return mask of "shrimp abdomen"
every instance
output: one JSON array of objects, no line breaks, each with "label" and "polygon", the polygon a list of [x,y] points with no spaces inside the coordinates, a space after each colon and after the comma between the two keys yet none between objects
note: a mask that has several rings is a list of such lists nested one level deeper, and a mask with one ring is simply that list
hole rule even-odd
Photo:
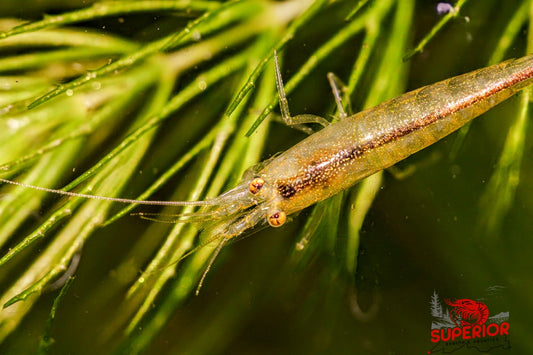
[{"label": "shrimp abdomen", "polygon": [[332,124],[309,137],[271,161],[261,172],[266,181],[273,181],[279,198],[279,203],[289,214],[333,195],[353,185],[362,179],[376,172],[391,166],[418,151],[432,144],[461,127],[468,122],[527,86],[533,84],[533,56],[528,56],[513,60],[458,76],[412,91]]},{"label": "shrimp abdomen", "polygon": [[[468,122],[533,83],[533,56],[527,56],[520,59],[512,60],[448,79],[410,92],[381,104],[374,108],[373,114],[367,116],[357,124],[358,117],[352,117],[359,130],[379,131],[371,139],[360,142],[362,149],[368,151],[370,160],[377,159],[375,166],[379,165],[383,169],[432,144],[465,125]],[[375,128],[376,122],[380,128]]]}]

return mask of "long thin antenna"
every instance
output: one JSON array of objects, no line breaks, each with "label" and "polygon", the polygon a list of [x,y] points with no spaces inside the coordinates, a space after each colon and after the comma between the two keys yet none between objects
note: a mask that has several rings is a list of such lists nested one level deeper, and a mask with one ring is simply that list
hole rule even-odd
[{"label": "long thin antenna", "polygon": [[202,288],[203,284],[203,283],[213,264],[215,260],[219,254],[222,248],[229,238],[225,237],[227,238],[223,238],[217,247],[209,261],[208,265],[203,273],[196,290],[195,295],[198,296],[201,288]]},{"label": "long thin antenna", "polygon": [[54,189],[46,188],[0,178],[0,182],[27,188],[35,190],[58,194],[73,197],[86,198],[96,200],[102,200],[130,204],[156,205],[171,206],[195,206],[212,205],[216,203],[216,199],[201,201],[162,201],[142,200],[118,198],[86,194],[72,192]]}]

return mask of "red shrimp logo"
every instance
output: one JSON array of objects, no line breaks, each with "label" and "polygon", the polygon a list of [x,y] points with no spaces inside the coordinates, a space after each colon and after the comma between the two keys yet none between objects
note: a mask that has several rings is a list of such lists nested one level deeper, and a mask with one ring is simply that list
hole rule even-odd
[{"label": "red shrimp logo", "polygon": [[489,317],[489,311],[487,306],[483,303],[478,301],[474,301],[469,299],[457,299],[453,302],[450,301],[450,299],[444,299],[445,303],[454,308],[450,309],[449,315],[450,319],[458,326],[468,326],[481,325],[485,323]]},{"label": "red shrimp logo", "polygon": [[[428,354],[439,353],[450,353],[462,349],[476,350],[483,353],[489,353],[497,348],[506,349],[511,349],[509,338],[510,331],[509,312],[501,309],[501,303],[496,305],[490,301],[497,298],[493,296],[499,293],[503,287],[494,287],[487,289],[487,297],[483,297],[483,302],[467,298],[457,298],[453,300],[449,298],[441,299],[435,290],[431,297],[430,304],[430,311],[432,318],[431,329],[429,335],[431,347],[427,352]],[[488,311],[491,306],[491,312]]]}]

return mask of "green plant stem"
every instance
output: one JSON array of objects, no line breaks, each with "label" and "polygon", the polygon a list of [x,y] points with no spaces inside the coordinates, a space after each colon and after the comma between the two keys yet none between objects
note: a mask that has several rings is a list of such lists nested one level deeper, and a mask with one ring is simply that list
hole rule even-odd
[{"label": "green plant stem", "polygon": [[[138,69],[130,74],[131,78],[126,78],[121,84],[125,84],[130,81],[130,95],[123,95],[119,96],[109,104],[93,115],[89,123],[84,122],[85,125],[89,124],[90,129],[95,129],[106,121],[120,115],[119,112],[129,105],[135,98],[139,91],[142,91],[152,81],[149,79],[158,73],[157,66],[151,66],[157,70]],[[53,213],[52,216],[32,233],[25,238],[15,247],[9,250],[0,260],[0,266],[4,264],[23,250],[44,237],[49,230],[64,218],[70,215],[72,210],[82,201],[79,199],[73,199]],[[40,186],[48,186],[47,182],[56,182],[61,174],[61,170],[48,169],[45,171],[49,174],[53,173],[54,177],[47,180],[41,181],[34,180],[29,182],[37,184],[44,184]],[[44,148],[42,152],[37,151],[29,154],[32,159],[49,152]],[[16,167],[18,162],[14,161],[12,166],[8,164],[3,166],[4,170]],[[51,145],[50,150],[54,147],[55,137],[51,137]],[[35,196],[40,196],[32,191],[26,191],[25,193]],[[54,117],[73,117],[66,115],[58,115],[56,111]],[[66,137],[57,138],[66,142]],[[57,102],[62,107],[69,107]],[[62,146],[57,146],[57,149],[62,149]],[[82,107],[78,102],[77,108]],[[84,129],[82,124],[80,129]],[[66,145],[65,149],[69,149]],[[121,87],[127,87],[127,85]],[[7,218],[10,218],[8,214]]]},{"label": "green plant stem", "polygon": [[250,75],[247,82],[239,91],[235,98],[230,104],[226,112],[226,115],[230,115],[240,103],[250,90],[252,90],[255,85],[257,79],[264,69],[265,66],[273,57],[274,50],[280,51],[293,37],[296,31],[306,23],[319,11],[326,5],[327,0],[317,0],[312,3],[289,27],[285,32],[284,36],[276,45],[261,61]]},{"label": "green plant stem", "polygon": [[184,10],[201,11],[206,11],[213,10],[221,5],[213,1],[204,1],[196,0],[192,2],[188,0],[182,1],[110,1],[97,3],[88,8],[76,11],[55,16],[47,16],[44,20],[18,26],[10,30],[0,33],[0,39],[2,39],[19,34],[43,29],[55,26],[61,26],[105,17],[142,12],[149,12],[169,10],[173,10],[180,11]]},{"label": "green plant stem", "polygon": [[90,30],[56,29],[58,30],[50,30],[34,33],[22,34],[12,38],[0,40],[0,48],[6,48],[15,47],[19,48],[26,47],[46,46],[55,47],[69,46],[74,47],[84,47],[87,51],[99,49],[102,50],[107,50],[113,53],[128,53],[138,48],[138,45],[133,42],[117,37],[109,35],[104,36],[100,33]]},{"label": "green plant stem", "polygon": [[[165,304],[149,322],[146,326],[152,330],[144,332],[141,337],[135,337],[130,349],[138,351],[146,346],[161,327],[168,315],[168,309],[173,309],[191,293],[203,272],[218,242],[218,240],[204,246],[190,257],[174,286],[172,294],[166,299]],[[240,126],[240,131],[237,132],[235,140],[229,148],[222,161],[216,177],[207,193],[209,195],[217,195],[222,187],[222,182],[228,178],[231,170],[223,167],[234,167],[239,159],[244,155],[255,161],[259,158],[260,151],[266,137],[266,127],[259,131],[252,142],[243,135],[247,123],[255,118],[250,114]],[[150,304],[163,286],[174,273],[165,269],[154,286],[150,287],[150,293],[131,322],[128,326],[128,333],[132,333],[138,326],[141,319],[150,308]],[[182,234],[179,245],[175,248],[170,260],[176,260],[191,248],[193,239],[197,234],[195,229],[189,228]],[[253,107],[264,104],[275,88],[273,76],[269,76],[260,87],[257,101]],[[199,182],[194,190],[197,194],[204,189],[207,183],[206,179],[208,173]],[[255,50],[255,54],[251,58],[261,57],[268,50],[269,46],[262,46]],[[233,126],[236,118],[240,116],[240,110],[236,110],[230,117],[229,125]],[[178,235],[183,227],[179,225],[172,230],[171,235]],[[258,61],[249,59],[249,73],[255,66]],[[217,161],[220,154],[221,147],[214,147],[214,152]],[[163,254],[170,253],[171,249]],[[245,79],[248,74],[243,75]]]},{"label": "green plant stem", "polygon": [[[362,29],[364,28],[368,17],[374,16],[378,18],[382,16],[393,3],[387,0],[376,3],[374,7],[369,10],[362,16],[354,20],[341,30],[331,39],[314,52],[293,77],[289,80],[285,86],[285,90],[287,95],[291,93],[309,73],[313,69],[335,49],[344,43]],[[278,102],[278,98],[276,95],[272,100],[264,109],[260,115],[246,133],[249,137],[262,122],[272,111]]]},{"label": "green plant stem", "polygon": [[54,341],[52,334],[52,328],[55,322],[56,318],[56,313],[65,296],[68,292],[72,283],[74,280],[74,278],[69,278],[65,284],[61,289],[60,293],[55,299],[53,304],[45,327],[45,331],[39,345],[39,354],[45,355],[50,353],[50,349]]},{"label": "green plant stem", "polygon": [[205,73],[201,80],[207,84],[206,88],[200,88],[197,80],[185,88],[176,96],[166,104],[164,108],[141,126],[131,133],[114,149],[103,158],[95,165],[71,183],[64,187],[63,190],[69,190],[75,187],[91,176],[123,150],[135,142],[144,134],[154,129],[165,120],[168,116],[197,95],[204,91],[208,87],[230,74],[241,66],[243,59],[239,57],[232,57],[214,68]]},{"label": "green plant stem", "polygon": [[454,10],[449,12],[445,15],[439,21],[431,30],[418,44],[415,48],[407,53],[403,58],[404,61],[407,61],[415,55],[422,52],[425,47],[449,21],[459,16],[461,8],[465,5],[468,0],[458,0],[454,7]]},{"label": "green plant stem", "polygon": [[146,45],[140,49],[110,64],[104,66],[64,85],[60,85],[55,89],[42,96],[27,106],[30,109],[42,104],[59,95],[64,93],[68,90],[73,90],[93,80],[127,67],[131,66],[140,61],[159,52],[163,52],[178,45],[187,40],[196,29],[206,21],[216,16],[220,13],[238,2],[230,1],[214,10],[206,13],[195,20],[190,22],[185,28],[177,33],[169,35],[152,43]]},{"label": "green plant stem", "polygon": [[530,1],[524,1],[515,13],[508,23],[499,40],[487,64],[487,65],[491,65],[496,64],[500,62],[504,59],[505,54],[512,46],[514,41],[519,34],[529,17]]},{"label": "green plant stem", "polygon": [[[495,170],[490,179],[485,192],[480,201],[481,210],[480,219],[480,225],[484,235],[488,236],[492,241],[497,236],[505,217],[511,209],[520,180],[520,176],[522,161],[526,147],[526,138],[529,125],[529,106],[531,95],[531,89],[526,89],[521,94],[520,108],[515,121],[510,128],[506,138],[504,146]],[[532,53],[533,49],[533,21],[529,20],[529,27],[527,53]],[[533,14],[533,2],[528,1],[529,19]],[[516,26],[515,21],[510,21],[515,26]],[[517,16],[513,19],[518,22]],[[521,6],[520,10],[525,11]]]}]

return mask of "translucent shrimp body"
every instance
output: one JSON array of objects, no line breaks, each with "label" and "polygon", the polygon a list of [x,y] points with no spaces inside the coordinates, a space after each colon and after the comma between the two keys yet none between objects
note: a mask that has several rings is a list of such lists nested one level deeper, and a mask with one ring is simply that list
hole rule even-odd
[{"label": "translucent shrimp body", "polygon": [[[196,217],[208,216],[216,221],[205,224],[204,236],[208,241],[220,239],[222,243],[251,229],[269,224],[274,227],[284,225],[287,216],[350,187],[365,177],[389,167],[457,130],[471,120],[533,83],[533,55],[478,70],[442,81],[407,93],[329,125],[315,133],[281,154],[247,171],[239,185],[207,203],[211,205]],[[277,72],[282,111],[288,113],[279,72]]]},{"label": "translucent shrimp body", "polygon": [[[285,216],[332,196],[374,173],[391,166],[418,151],[432,144],[463,126],[469,121],[533,83],[533,56],[526,56],[455,77],[415,90],[329,125],[268,162],[250,181],[250,193],[259,198],[252,214],[255,216],[257,208],[264,214],[264,218],[273,226],[281,225],[285,220]],[[254,182],[261,181],[260,188],[254,187]],[[248,221],[255,222],[256,216]]]}]

